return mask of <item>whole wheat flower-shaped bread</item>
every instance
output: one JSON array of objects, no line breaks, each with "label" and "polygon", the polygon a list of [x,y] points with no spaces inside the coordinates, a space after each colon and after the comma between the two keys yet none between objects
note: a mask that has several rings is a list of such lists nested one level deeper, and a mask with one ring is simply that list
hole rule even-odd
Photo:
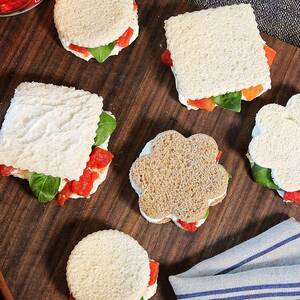
[{"label": "whole wheat flower-shaped bread", "polygon": [[219,152],[217,144],[213,138],[204,134],[196,134],[187,138],[175,131],[167,131],[158,135],[151,143],[151,149],[150,154],[142,155],[135,161],[130,170],[130,178],[132,185],[139,194],[139,203],[140,209],[144,214],[153,219],[161,219],[161,223],[170,221],[170,216],[174,216],[187,222],[194,222],[202,219],[209,206],[215,205],[223,200],[226,194],[229,177],[225,168],[216,161]]}]

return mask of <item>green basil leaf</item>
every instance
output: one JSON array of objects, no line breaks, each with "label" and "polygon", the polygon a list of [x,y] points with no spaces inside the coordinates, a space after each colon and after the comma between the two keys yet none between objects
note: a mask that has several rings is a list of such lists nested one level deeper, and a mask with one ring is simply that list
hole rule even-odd
[{"label": "green basil leaf", "polygon": [[241,110],[241,102],[242,94],[239,90],[238,92],[234,92],[228,93],[225,94],[220,96],[212,97],[215,103],[219,106],[236,112],[240,112]]},{"label": "green basil leaf", "polygon": [[57,194],[59,189],[61,179],[57,177],[47,176],[43,174],[34,173],[30,176],[29,181],[29,185],[31,190],[40,203],[47,203],[53,200]]},{"label": "green basil leaf", "polygon": [[99,63],[103,63],[110,55],[115,46],[115,42],[113,42],[107,45],[103,46],[102,46],[95,48],[89,48],[89,50],[94,57]]},{"label": "green basil leaf", "polygon": [[102,112],[101,116],[100,114],[100,119],[96,133],[95,142],[94,146],[99,146],[104,143],[107,139],[113,132],[116,128],[116,119],[106,112]]},{"label": "green basil leaf", "polygon": [[270,189],[279,189],[279,188],[274,182],[271,175],[271,169],[265,168],[262,167],[256,164],[255,163],[252,167],[252,174],[255,181],[259,184]]},{"label": "green basil leaf", "polygon": [[206,211],[204,216],[203,219],[207,219],[209,215],[209,209],[206,210],[208,211]]}]

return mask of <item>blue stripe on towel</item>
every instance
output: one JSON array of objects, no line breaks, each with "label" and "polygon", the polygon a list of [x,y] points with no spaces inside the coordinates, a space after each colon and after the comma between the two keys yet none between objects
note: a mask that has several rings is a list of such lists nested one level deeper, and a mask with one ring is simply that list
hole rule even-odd
[{"label": "blue stripe on towel", "polygon": [[224,270],[219,272],[220,273],[214,274],[217,275],[226,274],[240,267],[245,264],[258,258],[279,248],[284,245],[288,244],[288,243],[297,239],[300,238],[300,233],[297,234],[292,236],[280,242],[279,242],[272,246],[247,258],[240,262]]},{"label": "blue stripe on towel", "polygon": [[[255,285],[251,286],[247,286],[232,288],[223,289],[198,292],[187,294],[177,295],[178,300],[179,299],[183,299],[200,297],[205,296],[222,294],[238,292],[249,291],[259,290],[266,289],[273,289],[294,288],[299,288],[300,286],[300,282],[297,283],[289,283],[275,284]],[[228,299],[226,298],[221,298],[224,299]],[[230,299],[232,298],[227,298]]]},{"label": "blue stripe on towel", "polygon": [[[214,298],[210,300],[241,300],[254,299],[271,298],[286,297],[291,297],[300,296],[300,291],[296,291],[292,292],[274,292],[258,294],[246,295],[230,297],[223,298]],[[298,300],[300,299],[299,297]]]}]

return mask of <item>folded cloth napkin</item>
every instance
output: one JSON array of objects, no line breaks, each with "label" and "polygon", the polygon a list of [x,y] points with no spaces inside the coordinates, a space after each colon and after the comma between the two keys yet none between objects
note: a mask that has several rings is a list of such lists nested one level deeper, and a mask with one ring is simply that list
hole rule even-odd
[{"label": "folded cloth napkin", "polygon": [[260,299],[283,299],[300,299],[300,224],[294,219],[290,219],[281,223],[261,234],[212,258],[203,261],[184,273],[169,278],[172,286],[178,299],[225,300]]}]

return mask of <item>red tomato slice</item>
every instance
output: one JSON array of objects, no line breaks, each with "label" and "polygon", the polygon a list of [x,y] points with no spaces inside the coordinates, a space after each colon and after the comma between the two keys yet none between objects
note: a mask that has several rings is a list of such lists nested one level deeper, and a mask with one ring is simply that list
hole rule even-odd
[{"label": "red tomato slice", "polygon": [[8,13],[14,11],[20,10],[24,8],[31,3],[31,0],[4,0],[0,1],[0,12],[3,13]]},{"label": "red tomato slice", "polygon": [[120,47],[124,48],[129,46],[129,43],[132,36],[134,32],[134,30],[130,27],[129,27],[124,34],[120,37],[119,38],[116,42],[116,46],[117,45]]},{"label": "red tomato slice", "polygon": [[90,51],[87,48],[78,46],[73,44],[70,44],[69,47],[72,50],[78,52],[82,54],[86,57],[88,57],[90,55]]},{"label": "red tomato slice", "polygon": [[216,161],[219,162],[223,155],[223,151],[219,151],[219,152],[216,158]]},{"label": "red tomato slice", "polygon": [[270,68],[271,66],[272,65],[275,58],[277,54],[277,52],[266,44],[264,44],[264,48],[267,59],[269,66]]},{"label": "red tomato slice", "polygon": [[64,205],[66,201],[72,194],[72,182],[70,181],[69,180],[63,189],[58,195],[56,199],[56,203],[60,206],[64,206]]},{"label": "red tomato slice", "polygon": [[285,201],[286,200],[291,201],[296,203],[300,203],[300,191],[296,191],[294,192],[285,192],[283,197]]},{"label": "red tomato slice", "polygon": [[173,66],[173,64],[170,51],[167,49],[162,53],[161,58],[162,63],[169,67]]},{"label": "red tomato slice", "polygon": [[86,166],[92,169],[101,169],[106,167],[111,162],[113,158],[113,154],[110,152],[105,150],[98,147],[95,147],[92,152],[90,156],[90,158]]},{"label": "red tomato slice", "polygon": [[10,166],[0,165],[0,174],[3,176],[10,176],[13,170],[13,167]]},{"label": "red tomato slice", "polygon": [[150,277],[149,281],[148,286],[151,286],[155,284],[157,280],[159,269],[159,263],[153,260],[150,260]]},{"label": "red tomato slice", "polygon": [[138,11],[136,10],[138,10],[138,5],[136,1],[133,1],[134,10]]},{"label": "red tomato slice", "polygon": [[181,226],[184,230],[191,232],[195,232],[198,228],[196,226],[197,223],[195,222],[189,223],[185,222],[182,220],[178,219],[177,221]]},{"label": "red tomato slice", "polygon": [[196,107],[207,111],[212,112],[216,106],[216,104],[210,99],[212,98],[202,98],[204,99],[190,100],[190,99],[187,101],[188,105]]},{"label": "red tomato slice", "polygon": [[72,181],[72,192],[76,194],[84,197],[88,197],[90,194],[93,187],[93,184],[95,180],[99,177],[99,174],[98,173],[87,168],[84,171],[82,176],[80,177],[79,181]]}]

